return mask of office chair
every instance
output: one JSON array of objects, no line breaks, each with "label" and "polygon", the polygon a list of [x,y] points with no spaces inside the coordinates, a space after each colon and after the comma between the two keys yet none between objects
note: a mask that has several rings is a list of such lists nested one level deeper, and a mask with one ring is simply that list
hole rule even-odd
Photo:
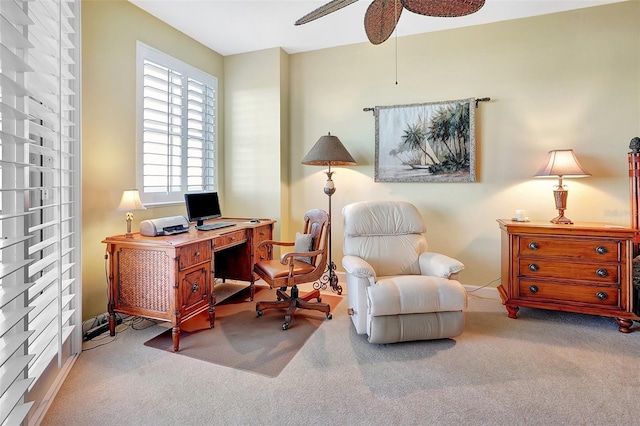
[{"label": "office chair", "polygon": [[[272,288],[276,287],[276,301],[260,301],[256,303],[256,311],[258,316],[262,316],[264,311],[268,309],[286,309],[285,321],[282,325],[282,330],[287,330],[291,323],[296,309],[306,309],[324,312],[328,320],[332,318],[329,304],[321,303],[320,291],[317,289],[303,296],[299,296],[298,284],[317,281],[321,278],[327,267],[328,251],[328,237],[330,230],[330,224],[328,215],[324,210],[314,209],[307,212],[304,217],[304,230],[303,234],[297,233],[295,242],[280,242],[271,240],[263,241],[260,246],[267,246],[268,250],[272,250],[274,246],[294,246],[293,252],[283,254],[279,259],[265,260],[257,262],[254,267],[254,272]],[[310,300],[317,299],[317,303]]]}]

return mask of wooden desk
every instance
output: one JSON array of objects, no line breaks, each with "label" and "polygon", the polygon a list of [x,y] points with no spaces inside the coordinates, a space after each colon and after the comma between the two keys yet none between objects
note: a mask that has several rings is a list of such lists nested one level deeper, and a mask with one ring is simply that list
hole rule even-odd
[{"label": "wooden desk", "polygon": [[174,350],[179,351],[180,323],[208,309],[210,326],[214,326],[216,301],[214,278],[231,279],[249,282],[252,300],[255,293],[254,283],[257,278],[253,272],[254,263],[272,256],[265,248],[258,249],[259,242],[272,238],[274,220],[263,219],[258,223],[250,223],[249,219],[223,218],[219,221],[236,222],[235,226],[209,231],[198,231],[192,226],[188,232],[171,236],[148,237],[135,233],[130,239],[123,235],[109,237],[102,241],[107,244],[109,292],[108,310],[110,334],[115,336],[116,312],[124,314],[172,322],[172,333]]},{"label": "wooden desk", "polygon": [[520,306],[614,317],[621,332],[629,333],[634,320],[640,319],[633,313],[632,286],[632,245],[636,231],[632,229],[603,223],[584,222],[571,225],[558,225],[547,222],[517,222],[501,218],[498,222],[501,229],[501,283],[498,290],[510,318],[516,318]]}]

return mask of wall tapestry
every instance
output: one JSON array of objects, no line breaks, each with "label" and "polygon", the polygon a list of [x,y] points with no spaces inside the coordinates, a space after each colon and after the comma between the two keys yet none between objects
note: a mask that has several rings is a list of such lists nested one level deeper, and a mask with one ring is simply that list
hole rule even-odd
[{"label": "wall tapestry", "polygon": [[403,105],[375,107],[376,126],[375,173],[375,182],[476,182],[475,153],[475,99]]}]

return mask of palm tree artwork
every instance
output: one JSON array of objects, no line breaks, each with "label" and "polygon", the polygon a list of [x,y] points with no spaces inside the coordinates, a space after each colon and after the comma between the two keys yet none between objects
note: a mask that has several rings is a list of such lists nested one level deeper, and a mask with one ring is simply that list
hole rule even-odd
[{"label": "palm tree artwork", "polygon": [[[473,122],[474,112],[470,100],[456,101],[390,107],[388,110],[379,106],[376,141],[376,181],[464,182],[475,181],[474,128]],[[382,150],[388,147],[386,157]]]}]

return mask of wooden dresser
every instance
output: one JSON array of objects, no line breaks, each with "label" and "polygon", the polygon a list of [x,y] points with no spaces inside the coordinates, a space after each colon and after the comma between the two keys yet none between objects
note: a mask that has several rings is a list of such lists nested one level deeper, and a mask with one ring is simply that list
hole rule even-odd
[{"label": "wooden dresser", "polygon": [[254,263],[271,255],[266,250],[257,248],[260,242],[272,238],[274,220],[263,219],[258,223],[250,223],[248,219],[237,219],[225,218],[219,220],[236,222],[235,226],[209,231],[199,231],[191,227],[189,232],[170,236],[148,237],[136,233],[131,237],[120,235],[106,238],[108,266],[109,296],[108,306],[110,333],[115,336],[116,312],[131,315],[172,322],[172,333],[174,350],[179,351],[180,323],[208,309],[210,326],[214,327],[216,295],[214,283],[216,278],[248,281],[251,291],[251,301],[255,293],[254,284],[256,277],[253,272]]},{"label": "wooden dresser", "polygon": [[629,332],[634,320],[640,319],[633,313],[632,286],[632,245],[636,230],[604,223],[576,223],[572,225],[558,225],[547,222],[519,222],[501,218],[498,222],[501,229],[501,283],[498,290],[510,318],[516,318],[520,306],[614,317],[621,332]]}]

